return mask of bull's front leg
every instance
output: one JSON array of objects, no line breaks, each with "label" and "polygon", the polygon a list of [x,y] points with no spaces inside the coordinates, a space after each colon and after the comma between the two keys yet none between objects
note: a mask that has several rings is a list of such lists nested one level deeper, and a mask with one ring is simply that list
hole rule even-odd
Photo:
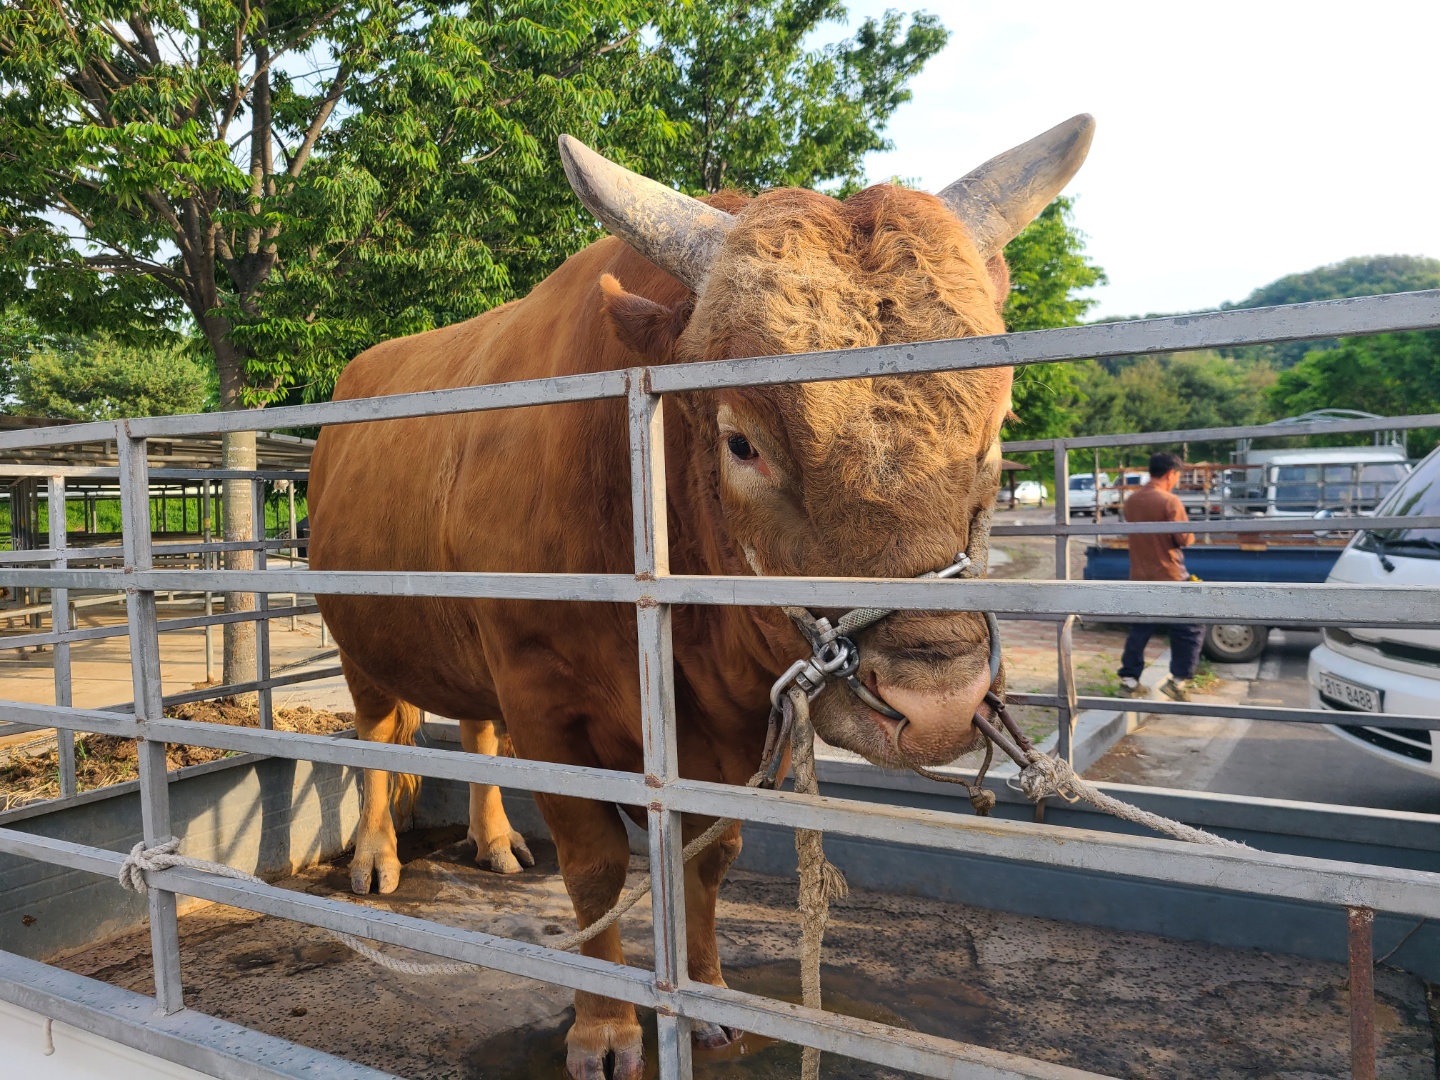
[{"label": "bull's front leg", "polygon": [[[724,987],[716,937],[716,910],[719,886],[741,849],[740,826],[738,822],[710,846],[687,864],[685,878],[686,927],[690,979]],[[719,1049],[735,1041],[741,1035],[738,1031],[714,1023],[695,1021],[692,1025],[692,1038],[697,1046],[707,1049]],[[711,819],[701,819],[692,824],[688,817],[683,832],[686,843],[712,824]]]},{"label": "bull's front leg", "polygon": [[[561,872],[581,930],[605,916],[618,900],[625,884],[630,855],[627,832],[615,806],[587,800],[536,793],[535,797],[555,841]],[[606,1061],[610,1058],[612,1080],[639,1080],[643,1073],[642,1034],[633,1005],[584,991],[575,991],[576,1020],[567,1035],[567,1069],[573,1080],[606,1080]],[[625,963],[618,925],[612,925],[581,946],[582,954],[618,964]]]}]

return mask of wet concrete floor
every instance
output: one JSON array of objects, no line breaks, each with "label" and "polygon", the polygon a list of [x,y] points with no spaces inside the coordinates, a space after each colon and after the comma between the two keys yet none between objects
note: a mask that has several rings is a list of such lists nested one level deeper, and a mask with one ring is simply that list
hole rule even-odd
[{"label": "wet concrete floor", "polygon": [[[834,906],[823,975],[827,1009],[1124,1078],[1273,1077],[1297,1080],[1348,1075],[1348,999],[1344,966],[1102,930],[908,897],[860,891]],[[400,976],[362,959],[313,928],[213,904],[181,918],[186,1003],[198,1010],[416,1080],[562,1080],[564,1033],[570,1020],[569,991],[497,972],[435,977]],[[476,867],[461,828],[407,836],[403,884],[392,897],[353,898],[344,865],[322,866],[278,883],[288,888],[537,942],[569,930],[574,922],[550,845],[534,844],[538,866],[516,877],[499,877]],[[721,890],[720,947],[730,986],[798,1002],[796,887],[791,880],[735,872]],[[1375,972],[1381,1077],[1430,1080],[1437,1075],[1425,986],[1417,978],[1382,966]],[[798,1076],[799,1049],[748,1038],[738,1053],[696,1058],[700,1080],[766,1080]],[[142,992],[151,990],[148,938],[140,933],[62,960],[71,970]],[[649,909],[643,902],[621,921],[630,962],[647,965],[651,957]],[[877,1080],[902,1074],[827,1055],[821,1065],[825,1077]]]}]

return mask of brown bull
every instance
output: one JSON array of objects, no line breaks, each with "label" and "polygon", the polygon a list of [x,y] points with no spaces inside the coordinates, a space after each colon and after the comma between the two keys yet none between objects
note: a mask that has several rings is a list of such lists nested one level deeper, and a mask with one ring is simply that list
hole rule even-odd
[{"label": "brown bull", "polygon": [[[790,353],[999,333],[1008,280],[1000,250],[1069,181],[1088,148],[1093,122],[1080,116],[989,162],[936,197],[889,185],[873,187],[842,201],[800,189],[695,201],[611,164],[572,140],[561,140],[568,175],[579,197],[615,234],[572,257],[524,298],[461,324],[373,347],[348,366],[334,396],[354,398],[661,364]],[[991,370],[672,395],[665,418],[671,564],[674,573],[914,577],[968,550],[983,567],[990,508],[999,484],[999,431],[1010,404],[1011,370]],[[312,564],[316,569],[633,573],[625,403],[602,401],[338,427],[322,432],[311,471]],[[521,757],[638,773],[642,759],[635,614],[628,606],[497,600],[394,599],[326,596],[319,603],[340,647],[362,739],[410,743],[422,709],[459,719],[466,750],[495,754],[505,732]],[[824,691],[812,708],[818,734],[877,763],[947,763],[976,743],[971,717],[990,687],[986,625],[977,614],[898,613],[860,635],[863,681],[909,721],[901,731],[842,687]],[[770,683],[807,648],[791,623],[774,609],[680,607],[674,620],[679,759],[685,777],[740,785],[754,772],[763,749]],[[537,793],[581,928],[608,911],[621,892],[629,857],[626,830],[616,806]],[[568,1068],[581,1078],[640,1075],[640,1031],[631,1005],[577,992]],[[690,977],[721,984],[714,923],[717,886],[740,847],[738,828],[686,867],[686,918]],[[351,878],[356,892],[394,890],[399,877],[389,775],[369,771]],[[531,861],[522,838],[510,828],[495,788],[472,786],[470,830],[479,860],[508,873]],[[623,963],[619,931],[611,927],[583,947],[588,955]],[[696,1039],[713,1047],[734,1036],[716,1026],[696,1025]],[[710,822],[685,819],[687,841]]]}]

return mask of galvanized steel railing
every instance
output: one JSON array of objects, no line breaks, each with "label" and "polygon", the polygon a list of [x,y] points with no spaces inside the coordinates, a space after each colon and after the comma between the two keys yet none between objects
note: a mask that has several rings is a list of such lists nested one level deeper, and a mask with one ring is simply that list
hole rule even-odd
[{"label": "galvanized steel railing", "polygon": [[[0,702],[0,718],[67,732],[98,732],[137,739],[144,838],[152,846],[171,836],[165,746],[180,743],[576,796],[647,807],[652,874],[655,969],[647,971],[334,900],[177,869],[152,873],[148,899],[157,1006],[166,1015],[183,1009],[175,896],[190,895],[632,1002],[657,1010],[661,1077],[690,1076],[690,1020],[714,1022],[903,1070],[936,1076],[1051,1077],[1086,1075],[1039,1061],[695,983],[686,974],[680,814],[723,816],[997,858],[1344,907],[1440,918],[1440,874],[1249,851],[1199,849],[1178,842],[718,785],[681,778],[675,738],[671,618],[673,604],[780,605],[966,610],[1060,621],[1062,634],[1076,615],[1123,620],[1440,627],[1440,590],[1408,587],[1176,584],[1052,581],[727,578],[668,573],[662,395],[682,391],[999,366],[1440,327],[1440,291],[855,350],[629,370],[239,413],[143,419],[0,434],[0,450],[113,438],[119,446],[123,528],[123,567],[71,569],[89,551],[59,547],[35,553],[49,568],[0,565],[0,584],[53,590],[60,599],[51,635],[31,635],[56,645],[57,705]],[[267,569],[260,536],[255,571],[156,570],[148,514],[147,438],[305,425],[355,423],[604,398],[627,399],[636,563],[634,575],[304,571]],[[637,609],[645,775],[571,766],[167,719],[161,690],[159,640],[156,595],[167,590],[515,598],[628,603]],[[133,705],[101,710],[71,708],[60,650],[79,637],[63,623],[66,589],[124,590],[134,686]],[[0,828],[0,851],[113,877],[124,857],[108,850]],[[1077,709],[1110,701],[1076,697],[1071,679],[1054,698],[1030,700],[1062,709],[1062,739]],[[1057,505],[1057,567],[1068,574],[1068,539],[1097,528],[1071,525]],[[213,688],[206,697],[250,688],[265,692],[287,680],[273,678],[263,646],[259,679],[242,687]],[[1357,1075],[1373,1075],[1374,1051],[1360,1022],[1354,1044]],[[1067,449],[1120,443],[1073,439],[1008,447],[1057,450],[1057,475]],[[1176,432],[1123,438],[1153,444],[1219,434]],[[1440,426],[1440,415],[1384,421],[1388,428]],[[1386,717],[1386,724],[1440,727],[1434,719]],[[1368,942],[1368,922],[1352,918],[1356,948]],[[1146,526],[1103,527],[1104,533],[1162,531]],[[1366,428],[1343,422],[1323,425],[1326,434]],[[1274,708],[1264,719],[1315,719]],[[1218,711],[1150,703],[1152,711]],[[284,612],[261,608],[258,627]],[[1278,521],[1266,531],[1307,531]]]}]

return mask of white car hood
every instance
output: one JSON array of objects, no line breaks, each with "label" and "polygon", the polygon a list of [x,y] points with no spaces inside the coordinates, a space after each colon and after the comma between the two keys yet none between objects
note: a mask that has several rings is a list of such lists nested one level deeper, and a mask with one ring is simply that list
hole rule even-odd
[{"label": "white car hood", "polygon": [[[1415,585],[1435,587],[1440,584],[1440,559],[1416,558],[1395,554],[1387,555],[1395,571],[1386,571],[1376,553],[1347,546],[1326,580],[1331,583],[1402,586]],[[1383,629],[1349,628],[1349,632],[1358,640],[1410,643],[1431,648],[1440,648],[1440,631],[1392,627]]]}]

